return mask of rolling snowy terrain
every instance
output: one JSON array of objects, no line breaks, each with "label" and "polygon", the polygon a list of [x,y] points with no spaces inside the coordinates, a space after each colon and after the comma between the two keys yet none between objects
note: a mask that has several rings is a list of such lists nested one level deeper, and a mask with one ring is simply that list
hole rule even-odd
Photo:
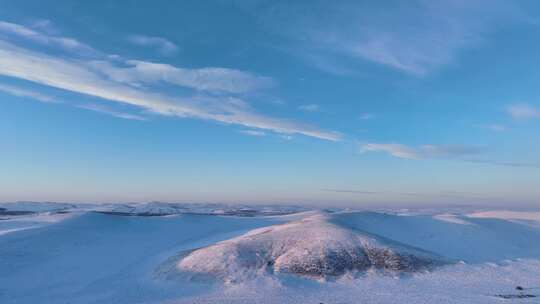
[{"label": "rolling snowy terrain", "polygon": [[[83,205],[26,202],[0,205],[0,303],[381,303],[539,303],[540,291],[540,218],[538,211],[488,210],[382,210],[372,211],[338,210],[327,211],[283,206],[244,206],[173,204],[162,203],[109,205]],[[524,291],[515,291],[516,286],[522,286]],[[520,294],[532,297],[517,298]]]}]

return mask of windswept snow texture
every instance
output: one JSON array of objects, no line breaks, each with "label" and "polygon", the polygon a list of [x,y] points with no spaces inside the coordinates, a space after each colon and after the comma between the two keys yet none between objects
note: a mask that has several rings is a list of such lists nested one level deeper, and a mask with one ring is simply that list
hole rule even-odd
[{"label": "windswept snow texture", "polygon": [[[540,223],[534,213],[490,210],[455,210],[360,212],[334,210],[330,213],[316,211],[288,214],[303,209],[275,206],[268,207],[152,203],[148,204],[90,205],[21,203],[17,204],[1,204],[0,232],[0,304],[68,303],[74,304],[107,303],[131,304],[146,303],[269,303],[319,303],[330,304],[377,303],[539,303],[538,298],[505,300],[494,295],[512,295],[518,285],[526,288],[525,293],[540,296]],[[121,214],[110,212],[114,209],[128,211]]]},{"label": "windswept snow texture", "polygon": [[242,236],[200,249],[194,251],[179,261],[177,270],[212,275],[230,281],[237,281],[261,272],[287,273],[313,277],[334,276],[341,275],[348,271],[362,271],[372,268],[378,268],[395,271],[413,271],[424,270],[443,263],[441,258],[433,254],[346,228],[330,223],[331,215],[316,214],[299,221],[254,230]]}]

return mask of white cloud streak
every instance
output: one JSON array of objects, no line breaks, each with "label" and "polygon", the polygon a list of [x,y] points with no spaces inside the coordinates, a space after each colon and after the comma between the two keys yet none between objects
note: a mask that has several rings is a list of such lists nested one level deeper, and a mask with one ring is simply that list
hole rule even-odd
[{"label": "white cloud streak", "polygon": [[416,150],[407,146],[399,144],[392,144],[394,143],[387,144],[369,143],[362,146],[360,151],[363,153],[366,152],[384,152],[388,153],[393,156],[400,158],[411,159],[420,159],[420,156]]},{"label": "white cloud streak", "polygon": [[540,108],[527,104],[513,104],[515,105],[511,105],[507,108],[507,112],[513,119],[520,120],[524,120],[529,119],[540,118]]},{"label": "white cloud streak", "polygon": [[285,140],[289,140],[288,141],[293,139],[293,137],[289,135],[281,135],[281,138]]},{"label": "white cloud streak", "polygon": [[452,145],[424,145],[417,147],[412,147],[400,144],[391,143],[387,144],[375,143],[369,143],[361,146],[360,151],[363,152],[385,152],[397,158],[412,159],[417,159],[450,158],[457,158],[480,154],[484,150],[476,146]]},{"label": "white cloud streak", "polygon": [[412,147],[405,145],[392,143],[388,144],[374,143],[368,143],[360,146],[360,153],[373,152],[383,152],[389,154],[394,157],[398,158],[414,160],[437,159],[452,159],[471,163],[520,168],[518,167],[531,168],[540,168],[540,164],[532,163],[517,162],[501,161],[489,159],[477,158],[478,155],[485,152],[484,148],[477,146],[455,145],[424,145],[417,147]]},{"label": "white cloud streak", "polygon": [[70,51],[74,51],[88,53],[95,53],[95,50],[89,46],[74,39],[67,37],[47,35],[39,32],[27,27],[17,24],[8,22],[0,21],[0,33],[6,34],[23,38],[36,43],[52,46],[59,47],[65,50]]},{"label": "white cloud streak", "polygon": [[59,101],[54,98],[47,95],[30,90],[24,89],[17,87],[8,85],[0,84],[0,91],[17,97],[30,98],[41,102],[50,103],[58,103],[61,101]]},{"label": "white cloud streak", "polygon": [[92,111],[109,115],[119,118],[131,120],[136,120],[143,121],[147,120],[146,118],[139,115],[128,113],[116,111],[106,106],[97,104],[82,104],[84,105],[79,105],[78,108],[84,109]]},{"label": "white cloud streak", "polygon": [[369,120],[374,118],[375,116],[374,114],[370,113],[362,113],[359,117],[360,120]]},{"label": "white cloud streak", "polygon": [[540,164],[536,163],[516,162],[501,161],[485,159],[467,159],[463,161],[473,163],[484,164],[502,166],[520,168],[540,168]]},{"label": "white cloud streak", "polygon": [[319,105],[315,104],[305,104],[307,105],[302,105],[298,107],[299,110],[307,112],[317,112],[321,110],[321,107]]},{"label": "white cloud streak", "polygon": [[266,136],[266,133],[262,131],[254,130],[240,130],[239,132],[246,135],[253,136],[261,137]]},{"label": "white cloud streak", "polygon": [[161,37],[157,37],[141,35],[132,35],[127,37],[127,40],[132,43],[140,46],[151,47],[156,48],[161,54],[166,55],[171,55],[177,52],[179,48],[176,44],[166,39]]},{"label": "white cloud streak", "polygon": [[507,130],[507,127],[505,125],[497,124],[487,124],[485,125],[481,125],[482,128],[497,132],[502,132]]},{"label": "white cloud streak", "polygon": [[[36,83],[112,101],[136,106],[155,113],[172,116],[194,118],[219,122],[227,124],[236,124],[251,128],[271,131],[283,134],[298,134],[337,142],[342,137],[339,133],[322,130],[316,127],[289,120],[269,117],[258,113],[254,110],[243,100],[235,96],[211,95],[202,95],[198,94],[186,97],[171,96],[156,92],[150,88],[133,85],[130,78],[125,78],[124,71],[120,68],[115,68],[111,61],[91,61],[79,59],[68,59],[50,55],[20,47],[0,39],[0,75],[27,80]],[[144,71],[134,79],[144,83],[153,83],[156,79],[161,80],[172,78],[169,82],[194,88],[201,87],[216,90],[229,89],[238,91],[243,89],[230,89],[232,86],[210,84],[221,75],[226,78],[230,76],[229,70],[218,70],[208,78],[197,78],[192,82],[178,79],[167,74],[171,73],[177,76],[178,68],[167,65],[148,63],[141,63]],[[100,62],[104,66],[109,68],[100,69],[96,67],[96,62]],[[221,83],[232,83],[229,79]],[[233,78],[239,74],[232,72]],[[127,61],[128,66],[134,62]],[[156,73],[155,69],[162,70]]]},{"label": "white cloud streak", "polygon": [[370,191],[357,190],[347,189],[332,189],[326,188],[328,189],[321,189],[321,191],[328,192],[340,193],[359,194],[366,194],[370,195],[373,194],[377,194],[380,192]]},{"label": "white cloud streak", "polygon": [[127,84],[138,87],[144,84],[153,84],[162,82],[203,91],[218,93],[220,92],[229,93],[243,93],[267,88],[272,86],[273,82],[270,78],[266,77],[257,76],[247,72],[224,68],[212,68],[190,69],[180,68],[167,64],[149,62],[132,60],[127,60],[124,67],[113,66],[109,61],[93,61],[89,66],[95,68],[96,72],[100,72],[105,74],[114,81]]}]

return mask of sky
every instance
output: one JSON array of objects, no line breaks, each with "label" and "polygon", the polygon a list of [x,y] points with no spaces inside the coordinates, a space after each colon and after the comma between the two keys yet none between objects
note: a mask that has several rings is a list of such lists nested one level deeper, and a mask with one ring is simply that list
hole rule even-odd
[{"label": "sky", "polygon": [[333,206],[410,205],[438,206],[452,204],[519,206],[540,204],[540,3],[536,1],[461,0],[453,1],[262,1],[130,1],[0,0],[0,201],[133,202],[154,201],[240,203],[289,203]]}]

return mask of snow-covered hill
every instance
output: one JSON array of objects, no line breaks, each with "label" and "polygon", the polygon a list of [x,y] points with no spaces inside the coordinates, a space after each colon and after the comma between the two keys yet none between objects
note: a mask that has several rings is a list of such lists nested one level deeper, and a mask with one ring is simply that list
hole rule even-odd
[{"label": "snow-covered hill", "polygon": [[238,237],[196,250],[181,259],[176,265],[178,270],[215,276],[232,282],[251,277],[256,273],[290,273],[304,276],[317,277],[341,275],[349,271],[362,271],[372,268],[377,268],[394,271],[404,271],[408,272],[428,269],[446,262],[439,256],[401,244],[365,233],[342,227],[330,222],[331,215],[319,213],[298,221],[257,229]]},{"label": "snow-covered hill", "polygon": [[16,202],[12,203],[0,203],[0,215],[21,215],[34,213],[53,212],[58,212],[71,210],[77,207],[75,204],[71,204],[50,202]]}]

